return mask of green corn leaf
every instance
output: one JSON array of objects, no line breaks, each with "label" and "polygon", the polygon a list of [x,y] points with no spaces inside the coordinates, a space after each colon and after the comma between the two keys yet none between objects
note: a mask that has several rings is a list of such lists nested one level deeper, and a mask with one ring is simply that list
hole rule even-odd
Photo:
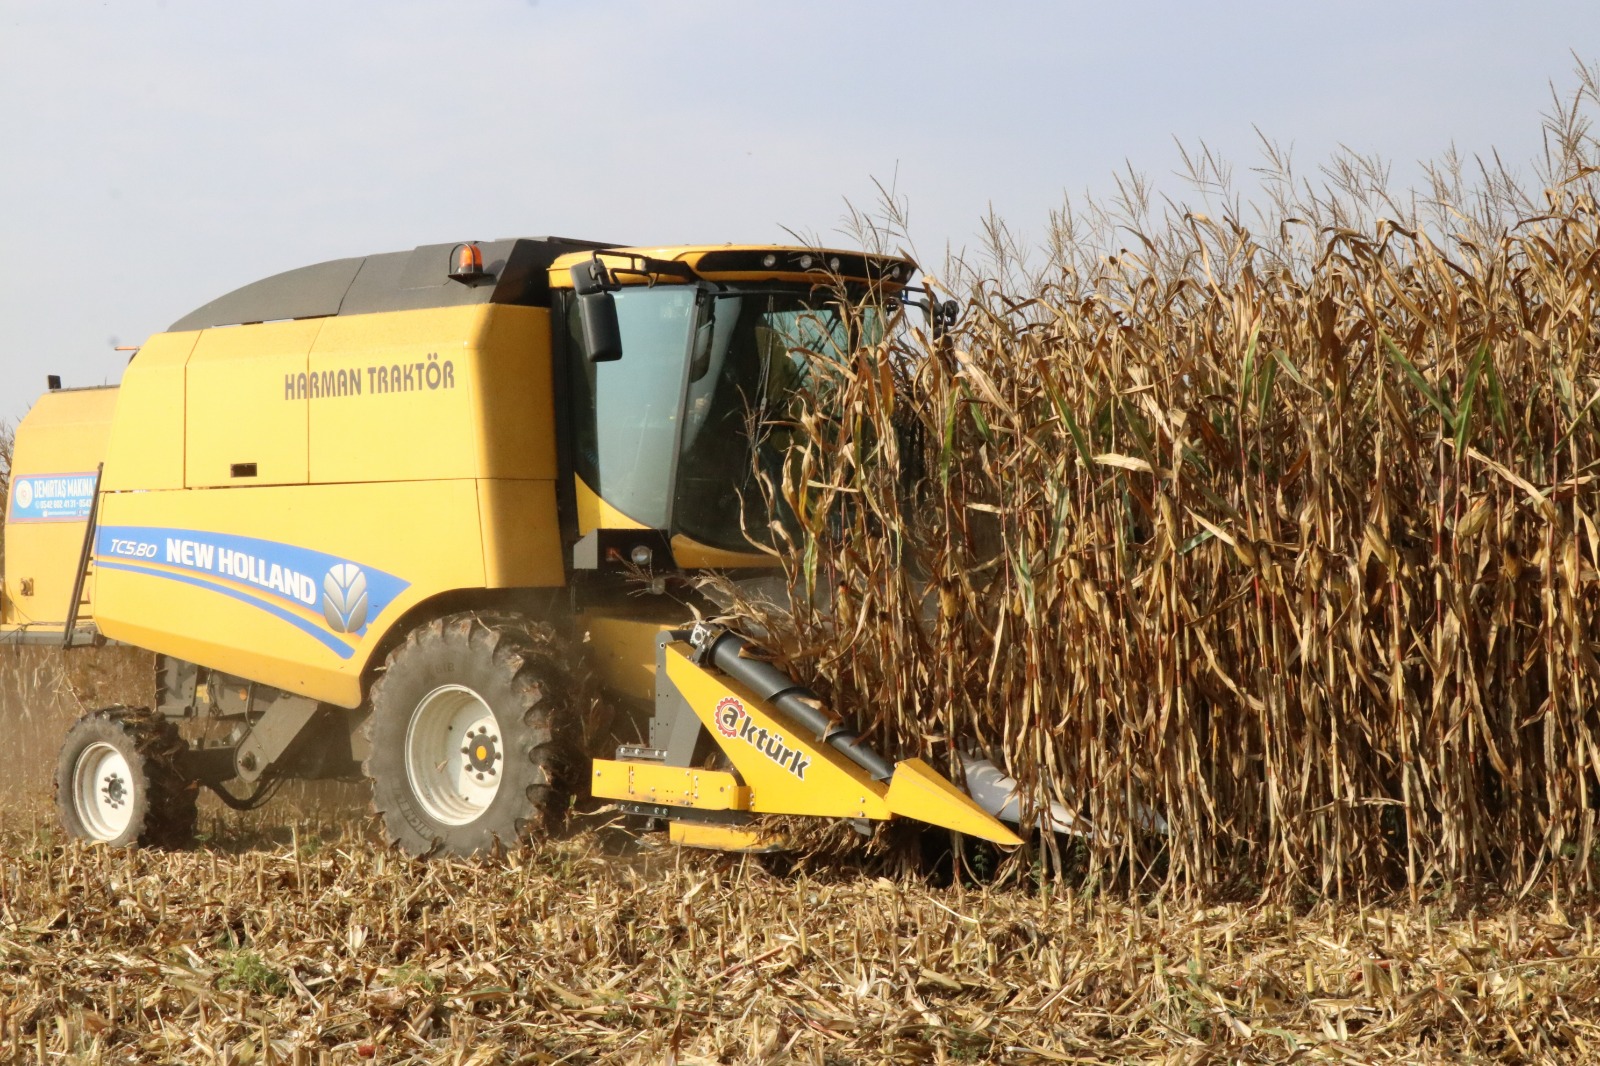
[{"label": "green corn leaf", "polygon": [[1600,391],[1597,391],[1578,413],[1558,440],[1552,451],[1559,452],[1570,440],[1600,400]]},{"label": "green corn leaf", "polygon": [[1046,382],[1045,387],[1053,407],[1067,428],[1072,438],[1079,455],[1086,467],[1092,467],[1092,456],[1085,437],[1063,400],[1050,383]]},{"label": "green corn leaf", "polygon": [[1271,403],[1277,370],[1279,365],[1279,359],[1274,358],[1264,361],[1261,373],[1261,385],[1257,399],[1259,409],[1265,414]]},{"label": "green corn leaf", "polygon": [[1276,349],[1273,353],[1273,361],[1297,383],[1303,387],[1310,388],[1304,377],[1289,359],[1287,353],[1282,349]]},{"label": "green corn leaf", "polygon": [[1388,336],[1384,334],[1382,341],[1391,358],[1402,370],[1407,378],[1422,396],[1436,409],[1452,432],[1456,429],[1456,414],[1429,384],[1415,365],[1399,349]]},{"label": "green corn leaf", "polygon": [[940,462],[940,475],[941,485],[948,489],[954,442],[954,434],[956,414],[956,406],[955,402],[949,402],[947,406],[943,429],[943,437]]},{"label": "green corn leaf", "polygon": [[1502,433],[1509,436],[1509,423],[1507,418],[1504,398],[1499,377],[1492,359],[1486,364],[1485,369],[1489,390],[1491,412]]},{"label": "green corn leaf", "polygon": [[1478,385],[1490,351],[1487,341],[1481,343],[1469,367],[1467,378],[1462,387],[1457,407],[1458,413],[1455,430],[1456,447],[1458,454],[1463,453],[1470,436],[1472,416]]},{"label": "green corn leaf", "polygon": [[1254,397],[1254,365],[1259,325],[1252,329],[1243,359],[1241,375],[1241,392],[1244,398],[1249,399]]},{"label": "green corn leaf", "polygon": [[961,385],[961,390],[969,405],[969,410],[985,443],[993,447],[995,442],[991,429],[983,415],[981,407],[964,382]]}]

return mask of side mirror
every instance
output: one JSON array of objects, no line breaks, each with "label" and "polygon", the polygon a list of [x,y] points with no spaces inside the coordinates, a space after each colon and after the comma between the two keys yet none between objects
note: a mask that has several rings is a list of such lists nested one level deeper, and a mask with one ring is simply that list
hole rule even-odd
[{"label": "side mirror", "polygon": [[577,297],[582,339],[586,357],[593,363],[619,360],[623,354],[619,322],[613,295],[609,292],[602,291],[582,294]]},{"label": "side mirror", "polygon": [[619,323],[614,300],[604,266],[597,261],[586,261],[571,268],[578,308],[583,345],[586,358],[593,363],[619,360],[623,355]]}]

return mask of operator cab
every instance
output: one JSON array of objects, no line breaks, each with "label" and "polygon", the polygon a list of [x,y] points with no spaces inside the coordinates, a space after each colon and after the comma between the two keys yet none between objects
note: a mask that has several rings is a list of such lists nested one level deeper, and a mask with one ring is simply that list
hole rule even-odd
[{"label": "operator cab", "polygon": [[661,565],[656,550],[667,549],[678,567],[770,567],[775,560],[756,545],[770,541],[769,519],[758,472],[778,484],[797,399],[824,385],[812,379],[815,356],[842,356],[882,337],[883,315],[870,297],[893,297],[903,289],[916,265],[905,259],[789,248],[715,249],[643,254],[605,252],[563,258],[552,267],[553,287],[562,266],[571,270],[572,284],[552,302],[566,352],[561,356],[570,404],[570,448],[580,540],[574,554],[576,565],[605,569],[607,560]]}]

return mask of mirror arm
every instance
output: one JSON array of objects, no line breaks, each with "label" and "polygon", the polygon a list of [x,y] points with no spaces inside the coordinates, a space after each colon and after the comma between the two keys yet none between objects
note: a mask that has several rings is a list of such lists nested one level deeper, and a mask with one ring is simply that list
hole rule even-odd
[{"label": "mirror arm", "polygon": [[[617,278],[624,275],[643,278],[652,286],[658,276],[676,277],[686,281],[696,281],[698,277],[687,264],[675,261],[658,259],[633,253],[612,251],[596,251],[591,259],[574,266],[571,270],[575,288],[580,295],[603,291],[615,291],[621,287]],[[627,260],[632,265],[608,267],[601,256]]]},{"label": "mirror arm", "polygon": [[[694,281],[698,276],[685,264],[624,252],[596,251],[591,258],[574,265],[570,271],[577,302],[584,353],[591,363],[614,361],[623,357],[621,331],[612,294],[622,288],[617,275],[643,276],[649,286],[653,286],[657,277],[664,275]],[[626,260],[633,265],[625,267],[608,267],[602,258],[602,254]]]},{"label": "mirror arm", "polygon": [[[920,309],[927,318],[934,336],[941,337],[953,330],[960,317],[960,305],[952,299],[939,301],[929,288],[922,286],[908,286],[899,290],[895,297],[900,303]],[[908,299],[903,295],[908,292],[921,294],[922,299]]]},{"label": "mirror arm", "polygon": [[574,290],[580,297],[602,292],[613,291],[619,287],[612,278],[604,263],[596,255],[593,259],[575,264],[570,270]]}]

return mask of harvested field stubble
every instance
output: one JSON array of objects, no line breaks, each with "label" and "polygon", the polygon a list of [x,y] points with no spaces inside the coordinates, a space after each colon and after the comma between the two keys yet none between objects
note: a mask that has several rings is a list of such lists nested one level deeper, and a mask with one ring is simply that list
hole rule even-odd
[{"label": "harvested field stubble", "polygon": [[150,704],[153,682],[153,662],[150,653],[124,646],[73,649],[39,646],[0,646],[0,764],[0,828],[27,822],[26,816],[52,781],[61,740],[74,720],[89,710],[121,704],[137,706]]},{"label": "harvested field stubble", "polygon": [[624,861],[600,854],[591,841],[546,843],[496,864],[414,863],[355,839],[233,854],[119,852],[10,834],[0,842],[9,858],[0,877],[0,1062],[358,1063],[828,1062],[851,1063],[1146,1061],[1558,1061],[1591,1056],[1600,1034],[1594,923],[1551,904],[1486,914],[1323,906],[1305,914],[1277,906],[1185,908],[1081,896],[942,890],[866,878],[771,877],[756,864],[690,854]]},{"label": "harvested field stubble", "polygon": [[947,287],[966,294],[962,325],[942,342],[913,329],[867,350],[812,359],[812,407],[794,414],[790,460],[769,486],[793,515],[784,532],[793,612],[744,604],[781,657],[889,749],[928,753],[953,769],[952,748],[975,746],[1005,764],[1037,802],[1057,798],[1095,827],[1082,844],[1090,882],[1313,892],[1335,896],[1451,882],[1524,886],[1545,878],[1594,890],[1600,686],[1595,619],[1600,608],[1600,147],[1587,124],[1598,102],[1596,72],[1580,71],[1580,90],[1549,117],[1540,193],[1491,168],[1476,185],[1446,164],[1421,198],[1391,200],[1377,164],[1339,159],[1315,187],[1274,169],[1253,224],[1209,155],[1189,160],[1210,210],[1157,206],[1135,177],[1113,207],[1058,216],[1050,261],[1033,271],[1019,266],[1000,227],[989,268],[955,267]]}]

